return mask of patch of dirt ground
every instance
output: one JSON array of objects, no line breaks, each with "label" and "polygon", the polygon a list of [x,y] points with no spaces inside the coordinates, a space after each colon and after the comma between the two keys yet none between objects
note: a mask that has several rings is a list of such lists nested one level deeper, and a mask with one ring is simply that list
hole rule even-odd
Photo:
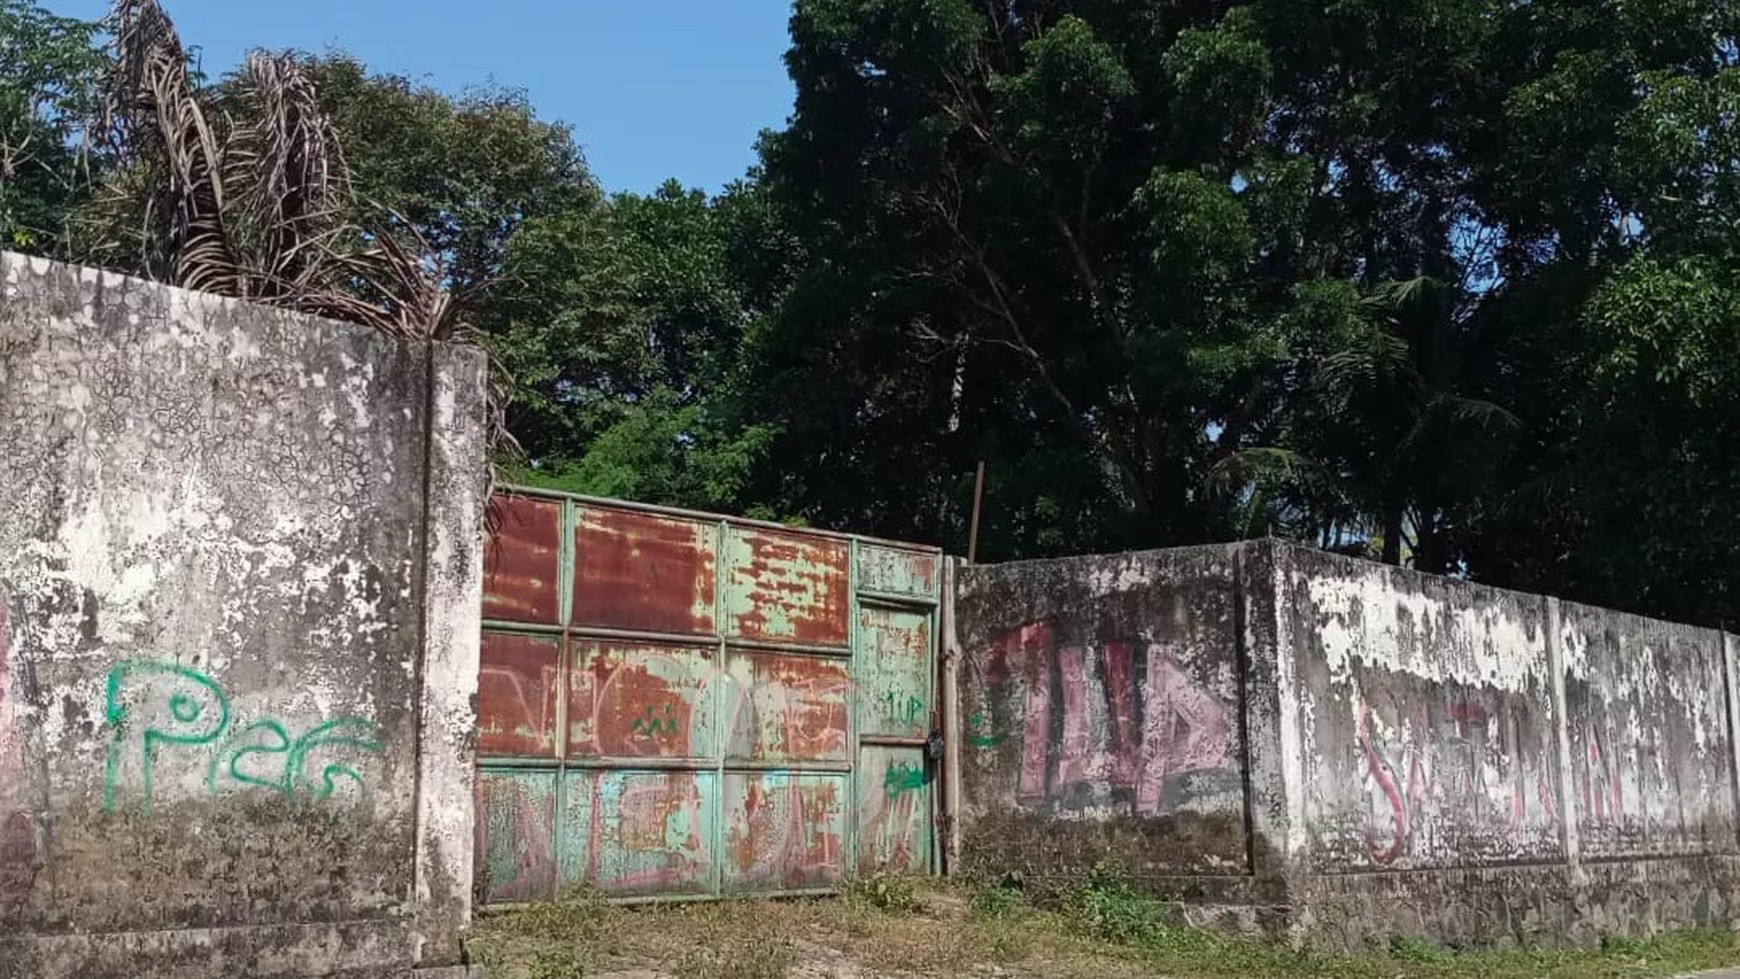
[{"label": "patch of dirt ground", "polygon": [[1051,979],[1121,979],[1153,974],[1104,945],[1076,939],[1027,915],[990,920],[974,914],[966,896],[941,886],[919,890],[900,910],[880,909],[850,898],[704,902],[641,907],[572,902],[482,918],[470,943],[474,960],[483,964],[492,979],[776,979],[917,979],[963,976]]},{"label": "patch of dirt ground", "polygon": [[1286,979],[1651,979],[1740,964],[1740,937],[1728,931],[1685,932],[1579,950],[1544,949],[1457,953],[1394,937],[1356,955],[1320,952],[1166,926],[1152,903],[1119,889],[1085,892],[1056,911],[1035,909],[1015,893],[928,881],[884,883],[838,898],[618,906],[583,897],[483,915],[466,945],[491,979],[940,979],[947,977],[1059,979]]}]

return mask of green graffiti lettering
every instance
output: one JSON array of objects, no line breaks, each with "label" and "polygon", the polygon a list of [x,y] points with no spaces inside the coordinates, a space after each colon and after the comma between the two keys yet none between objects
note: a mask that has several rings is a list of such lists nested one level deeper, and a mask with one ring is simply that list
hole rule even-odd
[{"label": "green graffiti lettering", "polygon": [[[291,740],[284,726],[275,720],[266,719],[252,722],[233,734],[213,757],[208,769],[207,784],[209,790],[216,792],[220,764],[227,759],[225,771],[229,778],[239,784],[263,787],[286,793],[291,789],[282,773],[270,779],[251,774],[242,768],[242,763],[249,755],[288,755],[292,747]],[[267,744],[251,743],[256,732],[265,732],[271,736],[273,743]]]},{"label": "green graffiti lettering", "polygon": [[318,748],[345,747],[368,753],[377,753],[381,748],[379,727],[374,722],[359,718],[346,716],[327,721],[302,736],[291,750],[286,769],[286,779],[291,780],[295,789],[309,791],[316,800],[329,798],[335,790],[335,778],[344,778],[354,783],[361,794],[367,791],[361,775],[353,768],[335,763],[329,764],[320,770],[320,783],[311,789],[305,768],[308,753]]},{"label": "green graffiti lettering", "polygon": [[993,732],[990,719],[979,713],[974,713],[967,719],[967,742],[975,747],[984,748],[992,747],[1002,742],[1005,738]]},{"label": "green graffiti lettering", "polygon": [[[313,753],[341,750],[377,755],[382,748],[381,729],[373,721],[349,715],[326,720],[295,739],[284,722],[266,717],[232,729],[231,701],[216,681],[196,670],[168,662],[124,661],[112,669],[108,677],[105,716],[110,732],[105,772],[104,807],[111,812],[118,808],[122,787],[136,784],[145,810],[149,812],[155,798],[154,775],[161,746],[206,747],[212,752],[205,760],[206,791],[217,795],[223,784],[268,789],[289,797],[324,800],[334,795],[341,781],[351,781],[361,796],[367,796],[363,774],[346,764],[332,762],[316,767],[309,762]],[[140,767],[136,781],[128,777],[134,764]]]},{"label": "green graffiti lettering", "polygon": [[667,703],[659,707],[650,705],[644,709],[642,716],[633,720],[630,725],[630,732],[644,738],[652,738],[661,733],[674,734],[679,733],[680,727],[673,714],[671,705]]},{"label": "green graffiti lettering", "polygon": [[882,699],[887,717],[894,722],[910,726],[919,720],[925,709],[924,701],[898,689],[891,689],[884,694]]},{"label": "green graffiti lettering", "polygon": [[[130,757],[136,752],[141,766],[140,785],[147,810],[153,799],[154,771],[159,745],[202,746],[218,740],[230,721],[230,703],[220,687],[201,672],[172,663],[124,661],[112,669],[107,679],[105,717],[112,730],[107,752],[105,771],[104,805],[107,812],[116,809],[118,789]],[[152,693],[168,686],[169,697],[156,701],[167,706],[167,717],[153,716]]]},{"label": "green graffiti lettering", "polygon": [[922,788],[927,784],[926,775],[922,766],[901,762],[891,764],[885,769],[884,782],[885,793],[891,798],[907,792]]}]

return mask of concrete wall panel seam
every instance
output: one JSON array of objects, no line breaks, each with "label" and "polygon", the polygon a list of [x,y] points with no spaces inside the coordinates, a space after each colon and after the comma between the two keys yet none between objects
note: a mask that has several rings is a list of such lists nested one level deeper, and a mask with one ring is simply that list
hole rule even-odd
[{"label": "concrete wall panel seam", "polygon": [[1736,810],[1740,812],[1740,661],[1740,639],[1731,634],[1723,633],[1723,654],[1729,741],[1730,770],[1733,780]]},{"label": "concrete wall panel seam", "polygon": [[[1553,685],[1553,695],[1557,775],[1555,786],[1561,814],[1575,812],[1571,781],[1571,753],[1567,707],[1561,612],[1558,599],[1546,596],[1543,600],[1546,617],[1546,639]],[[1574,869],[1580,863],[1580,845],[1576,819],[1566,818],[1561,821],[1561,845],[1565,862]]]}]

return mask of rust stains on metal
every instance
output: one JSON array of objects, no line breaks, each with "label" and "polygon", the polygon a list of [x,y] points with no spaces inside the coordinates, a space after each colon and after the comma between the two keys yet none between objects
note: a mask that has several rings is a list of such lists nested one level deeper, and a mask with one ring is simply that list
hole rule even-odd
[{"label": "rust stains on metal", "polygon": [[843,647],[849,642],[849,545],[843,542],[784,532],[733,527],[728,536],[730,572],[726,595],[728,624],[732,635],[746,638]]},{"label": "rust stains on metal", "polygon": [[707,690],[715,672],[715,654],[709,649],[658,644],[575,641],[568,687],[568,750],[573,757],[610,757],[705,758],[717,755],[718,731]]},{"label": "rust stains on metal", "polygon": [[557,869],[552,831],[556,790],[554,773],[538,772],[484,771],[477,783],[478,870],[486,902],[549,900],[555,896]]},{"label": "rust stains on metal", "polygon": [[695,521],[642,512],[587,506],[579,511],[575,533],[576,554],[573,593],[573,623],[577,626],[671,633],[707,635],[714,633],[715,577],[715,527]]},{"label": "rust stains on metal", "polygon": [[787,762],[848,760],[848,694],[850,683],[847,661],[808,656],[734,652],[728,665],[733,688],[727,715],[729,736],[726,761]]},{"label": "rust stains on metal", "polygon": [[837,886],[843,880],[845,865],[845,783],[844,776],[770,772],[766,773],[727,773],[725,785],[727,860],[724,868],[727,891],[790,890]]},{"label": "rust stains on metal", "polygon": [[484,755],[554,758],[556,742],[559,646],[555,638],[490,632],[483,635],[477,698],[478,749]]},{"label": "rust stains on metal", "polygon": [[590,771],[574,774],[569,781],[568,814],[561,842],[563,874],[568,883],[591,883],[611,895],[689,895],[709,893],[712,882],[712,842],[718,805],[717,774],[708,772]]},{"label": "rust stains on metal", "polygon": [[857,560],[858,586],[861,590],[878,593],[929,598],[936,594],[940,562],[940,556],[933,552],[911,550],[887,546],[866,544],[860,547]]},{"label": "rust stains on metal", "polygon": [[555,625],[559,621],[558,583],[560,575],[560,554],[562,505],[558,502],[504,494],[494,499],[500,510],[500,522],[485,548],[484,618]]}]

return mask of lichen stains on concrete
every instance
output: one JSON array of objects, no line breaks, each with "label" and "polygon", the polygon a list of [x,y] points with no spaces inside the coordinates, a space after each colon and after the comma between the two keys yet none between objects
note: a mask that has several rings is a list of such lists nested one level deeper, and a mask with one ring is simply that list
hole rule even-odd
[{"label": "lichen stains on concrete", "polygon": [[[483,480],[482,358],[475,353],[392,341],[369,330],[0,253],[0,486],[0,578],[14,609],[8,690],[30,747],[20,790],[38,799],[42,871],[18,904],[25,935],[8,939],[35,976],[144,974],[184,961],[187,976],[298,971],[417,965],[409,922],[440,906],[425,932],[448,937],[462,925],[466,887],[419,873],[422,827],[445,841],[442,858],[468,880],[468,820],[425,819],[419,782],[440,789],[439,809],[458,807],[471,782],[467,681],[475,684],[477,574],[425,575],[430,558],[461,569],[477,554]],[[77,936],[154,930],[120,972],[108,945]],[[295,944],[359,928],[369,939],[313,954]],[[456,679],[460,690],[425,712],[423,682]]]},{"label": "lichen stains on concrete", "polygon": [[[1121,867],[1154,892],[1198,908],[1240,907],[1288,935],[1350,944],[1397,930],[1452,943],[1578,941],[1684,925],[1740,922],[1740,837],[1736,837],[1735,641],[1718,633],[1432,577],[1271,542],[964,569],[955,617],[962,644],[963,787],[961,854],[976,873],[1033,876],[1066,887],[1100,863]],[[1221,714],[1241,736],[1223,742]]]}]

